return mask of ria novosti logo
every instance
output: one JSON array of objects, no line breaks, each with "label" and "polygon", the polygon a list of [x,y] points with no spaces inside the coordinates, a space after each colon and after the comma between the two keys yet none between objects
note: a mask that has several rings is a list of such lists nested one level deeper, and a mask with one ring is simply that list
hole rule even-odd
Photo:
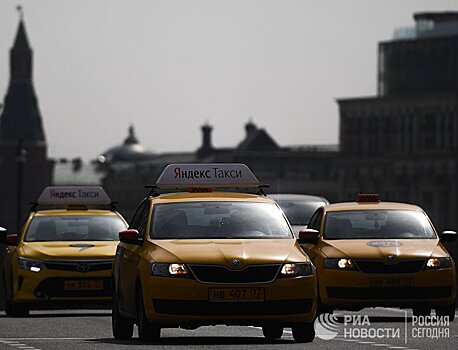
[{"label": "ria novosti logo", "polygon": [[371,325],[370,319],[368,315],[340,315],[341,321],[335,315],[327,313],[319,315],[314,322],[314,328],[316,336],[324,340],[331,340],[337,337],[339,332],[344,333],[340,336],[345,339],[386,339],[399,338],[403,335],[405,344],[407,344],[409,336],[413,338],[424,338],[437,339],[450,337],[450,323],[449,316],[440,316],[436,315],[422,316],[413,315],[409,332],[407,311],[405,311],[405,316],[404,327],[400,326],[384,325]]},{"label": "ria novosti logo", "polygon": [[330,340],[335,338],[338,334],[340,327],[337,317],[332,314],[326,313],[324,314],[320,314],[316,319],[314,323],[315,335],[320,338],[324,340]]}]

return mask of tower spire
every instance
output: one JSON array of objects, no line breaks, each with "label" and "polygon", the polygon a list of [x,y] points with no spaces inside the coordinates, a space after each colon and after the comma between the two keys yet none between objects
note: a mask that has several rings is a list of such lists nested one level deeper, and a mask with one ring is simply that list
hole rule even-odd
[{"label": "tower spire", "polygon": [[24,23],[22,6],[18,5],[16,8],[19,14],[19,21],[16,36],[12,47],[10,51],[10,80],[8,90],[4,102],[4,107],[0,114],[0,145],[17,145],[20,140],[25,145],[33,145],[40,146],[46,149],[46,141],[37,99],[34,88],[32,76],[33,66],[32,62],[33,58],[33,53],[28,41]]},{"label": "tower spire", "polygon": [[22,5],[17,5],[16,9],[18,12],[20,22],[21,21],[23,20],[24,16],[23,8]]}]

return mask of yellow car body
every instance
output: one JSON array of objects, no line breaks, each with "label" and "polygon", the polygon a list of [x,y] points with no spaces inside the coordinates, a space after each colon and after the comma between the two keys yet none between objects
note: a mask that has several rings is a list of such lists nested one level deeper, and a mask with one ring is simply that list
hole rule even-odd
[{"label": "yellow car body", "polygon": [[[127,224],[117,211],[89,209],[84,210],[62,209],[32,211],[26,220],[21,234],[9,236],[9,243],[2,270],[2,274],[5,283],[6,311],[9,316],[26,316],[30,309],[41,309],[87,307],[106,307],[111,305],[112,294],[111,271],[118,240],[118,232],[126,228]],[[75,232],[63,232],[70,229]]]},{"label": "yellow car body", "polygon": [[[261,325],[267,338],[280,338],[284,327],[307,325],[312,331],[316,308],[316,278],[315,269],[295,238],[289,224],[276,203],[265,195],[223,192],[193,193],[184,192],[149,196],[142,202],[132,220],[128,231],[134,236],[129,242],[122,238],[117,250],[113,273],[114,287],[113,333],[118,340],[132,337],[132,325],[137,322],[140,338],[153,340],[159,337],[161,328],[175,327],[194,328],[206,325]],[[256,208],[262,208],[266,224],[273,216],[285,230],[282,236],[269,237],[267,227],[263,233],[252,231],[252,236],[237,236],[236,232],[246,231],[247,223],[241,228],[236,229],[234,215],[237,208],[242,208],[246,212]],[[186,213],[187,217],[185,225],[175,229],[162,228],[173,208],[177,208]],[[301,275],[282,275],[284,268],[293,269],[292,264],[308,267],[308,273]],[[176,224],[179,219],[175,218],[169,221]],[[259,222],[250,222],[259,226]]]},{"label": "yellow car body", "polygon": [[415,314],[429,314],[431,309],[435,307],[437,313],[454,317],[455,310],[456,288],[455,265],[450,255],[444,247],[434,227],[422,209],[418,206],[400,203],[386,203],[368,200],[362,202],[330,204],[318,210],[313,216],[304,236],[315,231],[318,240],[302,245],[316,266],[319,280],[319,301],[323,311],[329,311],[334,308],[353,309],[381,306],[395,306],[413,309]]}]

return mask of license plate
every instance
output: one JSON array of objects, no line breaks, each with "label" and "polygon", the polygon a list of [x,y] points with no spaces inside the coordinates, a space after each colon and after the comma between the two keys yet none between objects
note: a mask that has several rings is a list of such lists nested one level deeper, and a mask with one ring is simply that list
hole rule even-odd
[{"label": "license plate", "polygon": [[264,295],[265,293],[264,288],[209,288],[209,302],[247,302],[257,301],[261,302],[264,301]]},{"label": "license plate", "polygon": [[102,290],[103,288],[103,280],[69,280],[64,282],[64,289],[68,291],[71,290]]},{"label": "license plate", "polygon": [[414,286],[415,284],[415,278],[413,277],[391,277],[387,278],[371,278],[370,281],[370,287],[389,288],[410,287]]}]

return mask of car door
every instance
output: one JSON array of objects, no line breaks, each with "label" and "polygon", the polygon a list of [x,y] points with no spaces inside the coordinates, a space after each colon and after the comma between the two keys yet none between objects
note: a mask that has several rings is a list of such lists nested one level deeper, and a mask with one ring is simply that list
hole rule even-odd
[{"label": "car door", "polygon": [[[130,314],[135,314],[136,310],[136,280],[137,282],[139,264],[143,249],[143,244],[134,244],[120,243],[117,250],[117,264],[116,268],[118,269],[117,273],[118,279],[117,288],[119,300],[118,298],[119,306],[121,310]],[[150,203],[146,198],[138,207],[129,225],[129,228],[138,230],[142,239],[145,233],[149,212]]]}]

